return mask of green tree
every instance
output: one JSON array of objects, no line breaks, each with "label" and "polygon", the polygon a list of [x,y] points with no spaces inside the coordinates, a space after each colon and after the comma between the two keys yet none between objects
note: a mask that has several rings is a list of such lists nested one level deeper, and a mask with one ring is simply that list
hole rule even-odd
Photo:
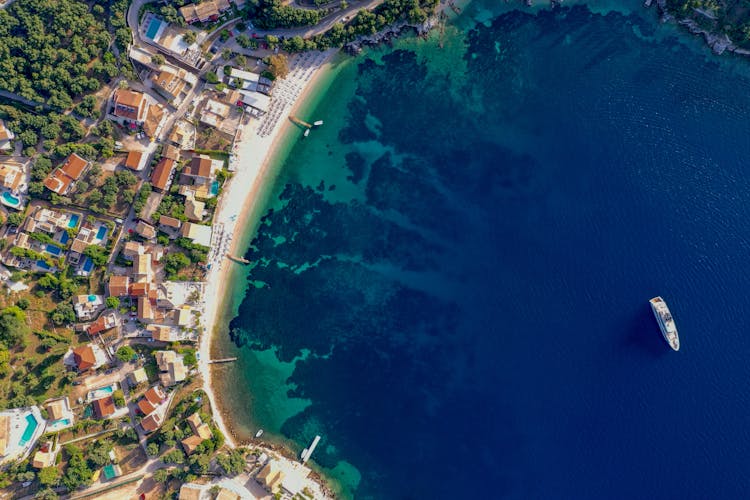
[{"label": "green tree", "polygon": [[119,390],[114,391],[112,395],[115,405],[120,408],[124,407],[126,403],[123,391],[121,389],[117,389]]},{"label": "green tree", "polygon": [[40,470],[38,474],[38,477],[41,485],[49,487],[56,486],[60,481],[61,473],[59,469],[53,465],[49,467],[45,467]]},{"label": "green tree", "polygon": [[111,296],[106,298],[105,303],[106,307],[113,309],[118,309],[120,306],[120,301],[119,297]]},{"label": "green tree", "polygon": [[149,456],[154,456],[158,455],[159,451],[159,445],[154,442],[152,442],[147,445],[147,452]]},{"label": "green tree", "polygon": [[84,250],[84,255],[88,256],[98,268],[107,264],[109,256],[108,252],[100,246],[96,245],[88,245]]},{"label": "green tree", "polygon": [[136,353],[134,349],[130,345],[126,345],[121,347],[116,351],[116,355],[118,359],[124,363],[128,362],[133,358]]}]

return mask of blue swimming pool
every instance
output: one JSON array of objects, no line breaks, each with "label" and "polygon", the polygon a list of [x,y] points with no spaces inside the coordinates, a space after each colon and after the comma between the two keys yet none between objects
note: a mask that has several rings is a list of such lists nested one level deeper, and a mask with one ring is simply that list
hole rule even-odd
[{"label": "blue swimming pool", "polygon": [[90,272],[93,268],[94,264],[92,260],[87,257],[85,257],[85,259],[82,265],[82,270],[87,273]]},{"label": "blue swimming pool", "polygon": [[219,182],[217,181],[213,181],[210,188],[210,194],[214,196],[215,196],[218,194],[219,188]]},{"label": "blue swimming pool", "polygon": [[48,244],[46,247],[46,251],[51,254],[55,256],[57,256],[61,255],[62,251],[60,248],[52,244]]},{"label": "blue swimming pool", "polygon": [[161,21],[156,18],[152,18],[146,31],[146,37],[153,40],[157,33],[161,25]]},{"label": "blue swimming pool", "polygon": [[62,244],[66,244],[68,242],[69,238],[69,236],[67,232],[62,232],[60,239],[60,243]]},{"label": "blue swimming pool", "polygon": [[38,260],[36,263],[37,266],[41,268],[46,270],[50,270],[52,268],[43,260]]},{"label": "blue swimming pool", "polygon": [[71,420],[67,418],[62,418],[64,419],[60,419],[56,420],[50,424],[50,427],[66,427],[71,425]]},{"label": "blue swimming pool", "polygon": [[27,425],[19,441],[19,446],[24,447],[30,441],[34,434],[38,426],[38,422],[32,414],[28,414],[26,417]]},{"label": "blue swimming pool", "polygon": [[104,226],[100,226],[98,230],[96,235],[96,239],[103,240],[107,233],[107,228]]},{"label": "blue swimming pool", "polygon": [[71,228],[75,228],[80,220],[80,216],[77,214],[72,214],[68,223],[68,227]]},{"label": "blue swimming pool", "polygon": [[20,198],[14,196],[9,192],[6,191],[1,194],[3,203],[7,205],[12,207],[16,207],[20,206]]}]

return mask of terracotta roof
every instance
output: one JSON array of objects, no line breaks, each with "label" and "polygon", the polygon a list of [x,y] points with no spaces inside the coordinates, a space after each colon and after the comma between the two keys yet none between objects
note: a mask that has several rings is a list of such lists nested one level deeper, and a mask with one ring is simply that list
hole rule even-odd
[{"label": "terracotta roof", "polygon": [[86,331],[90,334],[95,334],[107,330],[105,316],[100,316],[97,320],[90,324]]},{"label": "terracotta roof", "polygon": [[154,319],[153,308],[152,310],[151,304],[147,297],[142,296],[138,298],[137,313],[137,318],[147,320]]},{"label": "terracotta roof", "polygon": [[58,420],[64,417],[65,404],[63,399],[52,401],[47,403],[45,407],[51,420]]},{"label": "terracotta roof", "polygon": [[174,165],[174,160],[163,157],[156,165],[151,175],[151,183],[155,189],[162,190],[166,190]]},{"label": "terracotta roof", "polygon": [[171,159],[176,161],[180,159],[180,149],[172,145],[164,145],[162,152],[162,157]]},{"label": "terracotta roof", "polygon": [[160,417],[158,413],[152,413],[146,417],[141,420],[141,425],[144,431],[148,433],[152,432],[158,429],[162,422]]},{"label": "terracotta roof", "polygon": [[70,249],[73,252],[82,254],[88,246],[89,246],[87,242],[77,238],[72,242]]},{"label": "terracotta roof", "polygon": [[132,296],[137,297],[147,296],[149,289],[149,283],[145,282],[140,282],[138,283],[134,283],[130,286],[130,290],[129,294]]},{"label": "terracotta roof", "polygon": [[129,282],[130,280],[128,276],[113,275],[110,278],[108,286],[109,290],[109,295],[112,296],[119,297],[128,295],[129,291]]},{"label": "terracotta roof", "polygon": [[152,80],[156,86],[170,95],[175,97],[180,94],[186,83],[179,75],[173,72],[163,70],[158,73],[156,73],[152,76]]},{"label": "terracotta roof", "polygon": [[114,104],[114,109],[113,114],[116,116],[126,118],[135,121],[143,121],[143,106],[145,101],[145,97],[143,93],[131,91],[127,89],[117,89],[114,94],[113,98]]},{"label": "terracotta roof", "polygon": [[124,166],[130,168],[134,170],[138,170],[143,154],[143,152],[139,151],[130,151],[128,154],[124,163]]},{"label": "terracotta roof", "polygon": [[187,455],[191,455],[204,440],[199,436],[193,435],[181,441]]},{"label": "terracotta roof", "polygon": [[73,354],[76,365],[80,371],[85,371],[92,367],[96,364],[96,358],[93,349],[90,345],[85,345],[77,348],[73,350]]},{"label": "terracotta roof", "polygon": [[185,171],[185,174],[198,177],[203,177],[208,178],[210,175],[212,162],[210,158],[201,155],[193,157],[188,167]]},{"label": "terracotta roof", "polygon": [[156,405],[160,404],[166,397],[165,395],[157,385],[148,389],[144,394],[144,396],[151,404]]},{"label": "terracotta roof", "polygon": [[109,396],[93,401],[93,405],[95,414],[100,418],[105,418],[111,415],[115,412],[115,405],[112,396]]},{"label": "terracotta roof", "polygon": [[63,195],[67,192],[73,180],[68,177],[59,169],[54,169],[43,181],[44,186],[50,190],[58,194]]},{"label": "terracotta roof", "polygon": [[4,123],[3,120],[0,120],[0,141],[8,140],[9,139],[13,136],[12,132],[8,129],[7,128]]},{"label": "terracotta roof", "polygon": [[160,104],[156,104],[149,107],[148,111],[147,116],[143,125],[143,130],[147,136],[151,137],[155,136],[159,125],[163,119],[165,112],[164,108]]},{"label": "terracotta roof", "polygon": [[156,232],[155,228],[151,225],[142,221],[139,221],[136,226],[135,231],[138,234],[148,239],[154,238],[156,236]]},{"label": "terracotta roof", "polygon": [[152,413],[156,409],[154,405],[145,398],[141,398],[138,403],[138,408],[143,415],[148,415]]},{"label": "terracotta roof", "polygon": [[74,153],[72,153],[66,160],[64,164],[60,167],[63,172],[68,176],[74,180],[78,180],[88,164],[86,160]]},{"label": "terracotta roof", "polygon": [[159,224],[168,227],[176,228],[180,228],[181,224],[181,220],[168,216],[164,215],[160,215]]}]

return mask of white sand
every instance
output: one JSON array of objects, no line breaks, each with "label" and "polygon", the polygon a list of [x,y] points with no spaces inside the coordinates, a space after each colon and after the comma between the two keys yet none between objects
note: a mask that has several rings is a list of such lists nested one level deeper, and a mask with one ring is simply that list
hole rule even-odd
[{"label": "white sand", "polygon": [[237,445],[233,435],[229,432],[219,408],[212,386],[210,365],[211,344],[216,328],[216,316],[228,291],[227,281],[229,267],[236,264],[225,258],[228,253],[239,257],[237,245],[242,230],[247,227],[249,214],[256,212],[258,195],[269,180],[269,167],[280,140],[291,123],[287,118],[305,98],[321,69],[334,56],[335,50],[322,53],[307,53],[290,58],[290,73],[285,79],[276,83],[272,95],[271,107],[261,120],[254,119],[243,129],[241,137],[235,147],[234,175],[225,186],[214,217],[214,232],[209,260],[211,267],[207,274],[204,292],[204,304],[203,319],[205,330],[201,338],[199,349],[200,358],[198,366],[203,378],[205,391],[209,399],[217,425],[225,436],[227,444],[233,447]]}]

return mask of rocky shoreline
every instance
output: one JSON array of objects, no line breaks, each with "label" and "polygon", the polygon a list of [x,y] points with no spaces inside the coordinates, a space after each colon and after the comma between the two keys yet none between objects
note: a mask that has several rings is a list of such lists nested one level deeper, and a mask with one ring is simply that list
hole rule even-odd
[{"label": "rocky shoreline", "polygon": [[415,33],[419,36],[425,36],[435,27],[440,23],[439,17],[443,13],[437,13],[429,18],[423,23],[417,25],[403,21],[389,26],[385,29],[372,35],[358,37],[357,39],[344,45],[344,50],[351,55],[357,55],[367,46],[376,46],[385,43],[389,43],[394,39],[405,33]]},{"label": "rocky shoreline", "polygon": [[694,20],[685,18],[679,19],[667,11],[667,0],[645,0],[644,7],[650,7],[655,3],[659,11],[661,22],[675,22],[684,27],[693,34],[702,36],[707,44],[715,54],[720,55],[725,52],[729,52],[745,56],[750,55],[750,50],[739,47],[725,34],[712,32],[701,27]]}]

